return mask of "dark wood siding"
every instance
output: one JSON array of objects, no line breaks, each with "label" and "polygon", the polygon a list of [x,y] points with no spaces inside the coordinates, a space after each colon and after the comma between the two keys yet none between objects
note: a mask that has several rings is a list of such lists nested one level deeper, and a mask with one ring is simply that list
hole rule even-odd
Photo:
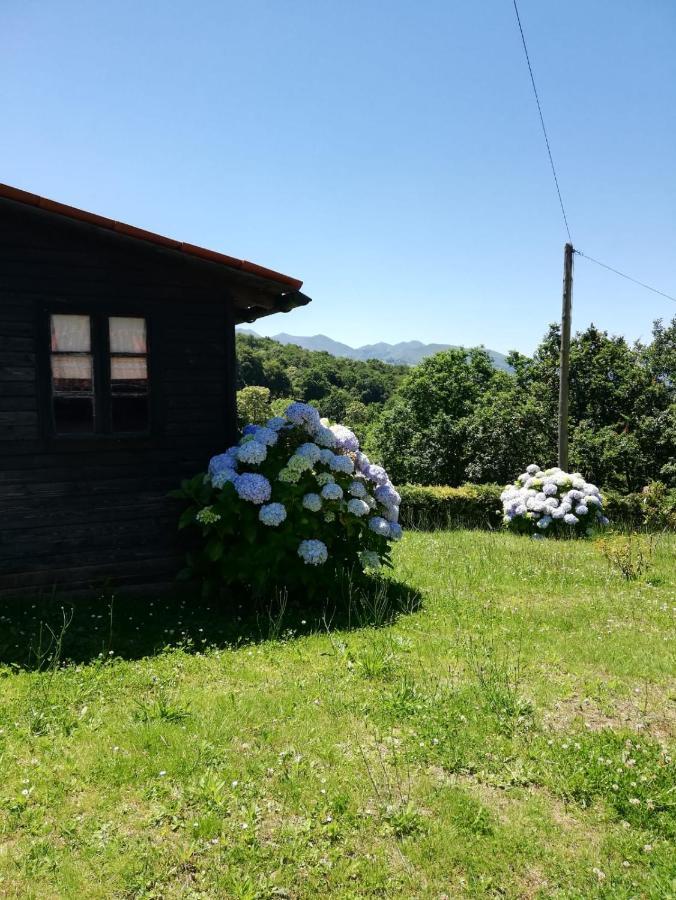
[{"label": "dark wood siding", "polygon": [[[198,266],[134,241],[34,211],[0,205],[0,531],[0,593],[34,592],[54,586],[83,589],[109,578],[115,583],[166,582],[179,564],[175,505],[165,496],[182,478],[204,469],[210,455],[226,447],[234,433],[234,325],[227,289]],[[153,431],[148,437],[55,438],[50,432],[48,409],[48,351],[44,326],[51,305],[61,308],[115,314],[132,310],[147,317],[149,324]]]}]

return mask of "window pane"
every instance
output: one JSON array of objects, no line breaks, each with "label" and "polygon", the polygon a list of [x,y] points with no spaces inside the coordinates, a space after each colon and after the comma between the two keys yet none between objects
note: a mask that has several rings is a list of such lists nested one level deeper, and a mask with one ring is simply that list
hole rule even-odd
[{"label": "window pane", "polygon": [[112,410],[112,424],[113,432],[142,432],[148,430],[148,396],[113,396],[111,400]]},{"label": "window pane", "polygon": [[66,395],[54,395],[53,402],[55,429],[58,434],[93,433],[94,427],[93,398],[81,397],[74,397]]},{"label": "window pane", "polygon": [[111,357],[111,390],[113,394],[147,393],[147,361],[145,357]]},{"label": "window pane", "polygon": [[67,393],[80,392],[91,392],[93,388],[92,363],[92,357],[84,355],[52,355],[51,359],[53,392]]},{"label": "window pane", "polygon": [[90,320],[89,316],[77,315],[51,315],[51,351],[72,351],[89,352],[91,348]]},{"label": "window pane", "polygon": [[110,317],[109,322],[110,350],[114,353],[147,353],[146,336],[146,323],[144,318],[124,317]]}]

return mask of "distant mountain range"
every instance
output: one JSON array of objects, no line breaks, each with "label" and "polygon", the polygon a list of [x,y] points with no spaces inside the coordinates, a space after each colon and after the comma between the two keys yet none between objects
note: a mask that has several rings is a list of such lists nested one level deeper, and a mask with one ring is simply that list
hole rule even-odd
[{"label": "distant mountain range", "polygon": [[[408,341],[392,344],[381,342],[354,348],[346,344],[336,341],[325,335],[299,336],[283,333],[271,337],[282,344],[293,344],[305,349],[326,352],[334,356],[362,360],[375,359],[392,364],[415,365],[426,357],[448,349],[457,348],[457,345],[436,343],[426,344],[419,341]],[[510,370],[505,355],[493,350],[487,351],[497,369]],[[238,331],[260,337],[255,331],[243,328]]]}]

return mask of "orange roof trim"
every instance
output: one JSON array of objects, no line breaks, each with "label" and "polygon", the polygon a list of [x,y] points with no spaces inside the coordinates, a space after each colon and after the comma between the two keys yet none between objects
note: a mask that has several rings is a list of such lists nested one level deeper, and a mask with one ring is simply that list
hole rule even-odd
[{"label": "orange roof trim", "polygon": [[0,198],[8,199],[73,219],[91,224],[137,239],[182,252],[192,256],[240,270],[265,279],[279,283],[294,290],[300,290],[302,281],[250,262],[232,257],[218,252],[173,239],[70,206],[0,183]]}]

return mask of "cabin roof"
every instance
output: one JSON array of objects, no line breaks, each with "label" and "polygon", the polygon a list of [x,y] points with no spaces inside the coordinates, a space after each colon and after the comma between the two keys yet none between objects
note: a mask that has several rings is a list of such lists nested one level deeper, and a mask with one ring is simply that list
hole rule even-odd
[{"label": "cabin roof", "polygon": [[[179,252],[193,258],[220,265],[244,275],[254,276],[258,283],[265,282],[268,291],[277,286],[285,301],[287,309],[310,302],[308,298],[298,291],[304,282],[300,280],[254,263],[174,239],[30,193],[8,185],[0,183],[0,199],[6,199],[80,222],[87,223],[141,241]],[[255,318],[279,310],[274,308],[264,310],[253,306],[249,307],[252,319],[246,314],[242,314],[242,320],[251,321]]]}]

